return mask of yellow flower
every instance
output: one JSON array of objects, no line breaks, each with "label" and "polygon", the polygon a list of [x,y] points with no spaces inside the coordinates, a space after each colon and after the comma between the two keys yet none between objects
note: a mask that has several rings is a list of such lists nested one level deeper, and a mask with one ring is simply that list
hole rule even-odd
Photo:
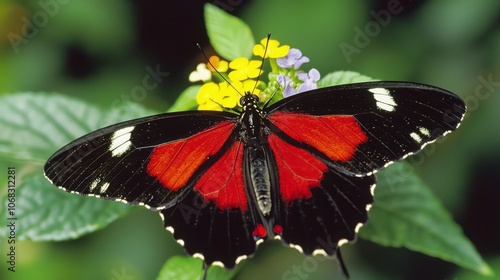
[{"label": "yellow flower", "polygon": [[222,111],[222,109],[230,109],[236,107],[240,98],[241,94],[237,91],[233,87],[229,86],[227,82],[222,82],[218,84],[212,83],[214,82],[210,82],[203,85],[202,86],[197,96],[198,110],[209,110]]},{"label": "yellow flower", "polygon": [[209,82],[202,85],[196,97],[196,100],[199,106],[198,105],[198,110],[211,110],[222,111],[221,107],[217,101],[219,92],[219,86],[213,82]]},{"label": "yellow flower", "polygon": [[222,109],[231,109],[241,105],[239,101],[242,96],[247,92],[252,92],[259,95],[260,91],[256,87],[261,82],[252,80],[247,80],[245,81],[235,81],[230,85],[226,82],[222,82],[218,84],[211,82],[204,84],[200,89],[196,98],[198,105],[198,110],[209,110],[222,111]]},{"label": "yellow flower", "polygon": [[[288,53],[290,46],[287,45],[279,46],[279,41],[272,39],[270,39],[268,43],[268,41],[267,37],[260,41],[260,44],[256,44],[253,49],[253,53],[254,55],[262,57],[267,58],[278,58],[285,57]],[[264,51],[266,52],[264,57]],[[267,45],[267,51],[266,48],[266,43]]]},{"label": "yellow flower", "polygon": [[241,81],[250,78],[255,78],[259,76],[262,72],[260,70],[260,66],[262,65],[262,61],[256,60],[249,60],[245,58],[237,58],[229,63],[229,68],[236,70],[230,72],[228,76],[231,81]]},{"label": "yellow flower", "polygon": [[214,55],[209,58],[209,62],[207,66],[208,70],[209,70],[212,72],[216,72],[215,69],[216,70],[221,73],[223,73],[227,71],[228,69],[228,62],[220,59],[219,57]]},{"label": "yellow flower", "polygon": [[198,63],[196,70],[190,73],[189,77],[189,81],[191,82],[202,81],[207,81],[211,79],[211,72],[207,69],[206,64],[202,63],[200,63],[199,65]]},{"label": "yellow flower", "polygon": [[239,102],[239,100],[246,92],[250,92],[256,95],[260,94],[260,90],[256,87],[260,84],[260,81],[248,80],[246,80],[242,82],[234,82],[231,84],[235,87],[238,92],[238,105],[241,106]]}]

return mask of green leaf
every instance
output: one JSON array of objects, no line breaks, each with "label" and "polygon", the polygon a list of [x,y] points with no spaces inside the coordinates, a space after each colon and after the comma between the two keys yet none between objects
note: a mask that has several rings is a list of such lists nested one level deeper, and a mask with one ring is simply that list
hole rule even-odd
[{"label": "green leaf", "polygon": [[344,84],[357,83],[362,82],[377,81],[374,79],[356,72],[348,71],[337,71],[328,74],[321,78],[317,83],[319,88],[327,87],[332,86]]},{"label": "green leaf", "polygon": [[[73,239],[101,228],[127,213],[132,207],[126,205],[122,203],[111,201],[107,201],[93,197],[85,197],[78,195],[65,192],[50,184],[44,176],[40,174],[23,180],[21,185],[17,186],[16,191],[15,211],[13,216],[17,218],[16,238],[20,240],[25,239],[40,241],[43,240],[62,240]],[[6,207],[0,207],[0,217],[11,217],[10,213]],[[7,227],[0,227],[0,236],[6,237],[9,233]],[[3,194],[0,198],[2,205],[7,205],[7,195]]]},{"label": "green leaf", "polygon": [[[203,267],[202,260],[197,258],[188,257],[182,256],[174,256],[167,261],[162,268],[158,277],[157,280],[168,280],[172,279],[181,280],[200,280],[202,276],[203,272],[202,267]],[[207,280],[226,280],[232,279],[237,272],[239,266],[236,268],[230,271],[220,267],[216,266],[211,266],[208,271]]]},{"label": "green leaf", "polygon": [[79,100],[53,93],[19,93],[0,97],[0,131],[0,157],[7,159],[18,159],[39,162],[43,162],[53,153],[67,143],[91,131],[104,126],[126,120],[153,114],[153,112],[131,102],[120,107],[116,107],[106,112],[96,107]]},{"label": "green leaf", "polygon": [[445,260],[456,264],[462,267],[474,270],[485,275],[489,275],[491,270],[481,257],[472,244],[464,235],[461,229],[453,220],[451,216],[443,207],[438,200],[418,177],[414,173],[410,164],[400,163],[391,166],[378,175],[379,183],[375,193],[375,202],[369,213],[370,221],[358,232],[361,238],[367,239],[385,246],[403,247]]},{"label": "green leaf", "polygon": [[211,44],[219,55],[228,60],[232,60],[239,57],[251,58],[252,54],[252,50],[255,43],[252,33],[248,25],[240,19],[227,13],[221,9],[211,4],[207,3],[204,7],[205,22],[208,36]]},{"label": "green leaf", "polygon": [[455,275],[450,277],[449,279],[470,280],[492,280],[492,276],[493,276],[497,275],[500,271],[500,255],[496,254],[497,255],[490,256],[488,260],[487,260],[491,267],[493,272],[489,275],[479,275],[471,270],[467,270],[463,269],[458,271]]},{"label": "green leaf", "polygon": [[185,89],[179,96],[176,100],[174,104],[168,109],[168,112],[175,112],[182,111],[191,110],[197,107],[198,103],[197,105],[196,97],[201,87],[201,85],[192,85]]}]

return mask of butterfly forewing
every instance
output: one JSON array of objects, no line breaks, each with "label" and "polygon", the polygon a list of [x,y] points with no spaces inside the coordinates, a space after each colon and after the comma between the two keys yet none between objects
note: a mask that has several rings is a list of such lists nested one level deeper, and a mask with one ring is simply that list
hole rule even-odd
[{"label": "butterfly forewing", "polygon": [[[335,168],[354,174],[369,174],[394,161],[420,150],[427,144],[457,128],[466,111],[464,102],[454,94],[438,88],[420,84],[397,82],[372,82],[344,85],[320,89],[293,96],[273,105],[268,109],[270,118],[278,129],[286,132],[286,138],[299,145],[308,146],[311,151],[331,161]],[[319,137],[319,132],[313,135],[307,127],[319,125],[317,123],[326,123],[323,127],[324,135],[337,135],[337,137]],[[338,149],[328,149],[328,147],[341,147],[341,152],[355,147],[354,154],[347,160],[335,155]],[[331,118],[341,116],[349,118],[355,122],[333,126],[327,124]],[[289,116],[309,118],[316,116],[316,120],[297,123]],[[293,137],[294,133],[300,137]],[[291,122],[295,125],[286,125]]]},{"label": "butterfly forewing", "polygon": [[[227,126],[234,126],[235,118],[234,114],[216,112],[190,112],[159,115],[125,122],[107,127],[91,133],[78,139],[64,147],[52,156],[45,165],[45,174],[51,182],[67,191],[87,195],[99,196],[108,199],[120,200],[132,204],[139,204],[155,208],[161,208],[169,206],[180,198],[179,193],[183,193],[189,189],[183,187],[193,182],[193,178],[202,173],[204,168],[208,168],[207,157],[215,156],[222,148],[232,131]],[[183,150],[183,144],[193,142],[199,145],[196,140],[213,131],[210,129],[218,125],[222,128],[212,134],[211,142],[205,146],[218,148],[201,151],[197,154],[192,151]],[[182,186],[177,185],[166,187],[164,177],[179,175],[178,165],[172,163],[183,162],[186,169],[181,171],[190,173],[191,177],[184,181]],[[155,164],[162,163],[162,157],[161,150],[169,150],[173,151],[170,155],[172,168],[167,165],[162,167],[160,172],[155,169]],[[189,165],[185,164],[187,158],[191,160]],[[153,155],[157,161],[151,161]],[[227,124],[225,128],[220,124]]]}]

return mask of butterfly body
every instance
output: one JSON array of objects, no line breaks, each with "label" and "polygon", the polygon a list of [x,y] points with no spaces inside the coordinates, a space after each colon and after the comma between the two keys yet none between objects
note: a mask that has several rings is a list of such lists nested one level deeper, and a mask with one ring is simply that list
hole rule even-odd
[{"label": "butterfly body", "polygon": [[45,174],[52,183],[67,191],[144,206],[159,211],[166,227],[185,248],[188,253],[203,258],[206,264],[220,264],[229,268],[255,252],[257,244],[268,239],[278,239],[306,254],[335,254],[339,246],[355,239],[357,231],[367,221],[369,209],[372,203],[376,171],[423,148],[427,144],[457,128],[465,113],[465,105],[459,97],[445,90],[420,84],[396,82],[370,82],[318,89],[289,97],[261,109],[256,96],[247,92],[241,99],[242,113],[198,111],[165,114],[129,121],[98,130],[72,142],[53,155],[45,165]]}]

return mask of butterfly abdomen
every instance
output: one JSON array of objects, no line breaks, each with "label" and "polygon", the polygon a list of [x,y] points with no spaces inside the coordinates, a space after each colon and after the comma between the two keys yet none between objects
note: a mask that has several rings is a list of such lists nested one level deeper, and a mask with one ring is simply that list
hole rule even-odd
[{"label": "butterfly abdomen", "polygon": [[269,160],[269,156],[266,131],[265,126],[262,122],[261,111],[257,106],[258,98],[249,93],[242,97],[241,102],[245,110],[241,117],[240,121],[242,125],[240,135],[243,142],[245,151],[246,173],[250,175],[246,182],[247,188],[253,191],[260,212],[265,216],[269,215],[272,207],[271,196],[271,182]]},{"label": "butterfly abdomen", "polygon": [[271,200],[271,189],[270,170],[266,160],[265,153],[263,149],[252,147],[247,148],[251,150],[247,154],[249,158],[249,169],[251,189],[252,189],[255,195],[259,209],[264,216],[268,216],[270,214],[272,205]]}]

